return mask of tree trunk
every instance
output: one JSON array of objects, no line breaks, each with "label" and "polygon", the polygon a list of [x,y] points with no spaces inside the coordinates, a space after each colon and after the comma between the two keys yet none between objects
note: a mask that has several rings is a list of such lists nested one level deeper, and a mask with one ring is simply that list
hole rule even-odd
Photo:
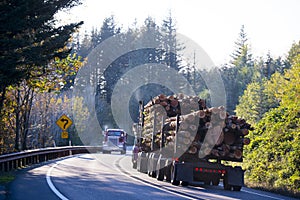
[{"label": "tree trunk", "polygon": [[0,102],[0,117],[1,117],[3,113],[2,113],[4,105],[4,103],[6,92],[6,86],[1,86],[1,90],[0,93],[1,91]]},{"label": "tree trunk", "polygon": [[20,124],[20,90],[18,87],[17,91],[16,98],[17,105],[15,111],[16,122],[15,127],[15,135],[16,133],[15,140],[15,148],[18,152],[20,149],[19,145],[20,135],[20,127],[21,129]]},{"label": "tree trunk", "polygon": [[23,117],[24,117],[23,122],[23,132],[25,132],[21,135],[23,135],[22,144],[22,150],[26,150],[27,148],[27,138],[29,130],[30,115],[31,113],[33,98],[34,90],[30,88],[28,90],[28,95],[26,99],[27,100],[23,99],[28,103],[25,106]]}]

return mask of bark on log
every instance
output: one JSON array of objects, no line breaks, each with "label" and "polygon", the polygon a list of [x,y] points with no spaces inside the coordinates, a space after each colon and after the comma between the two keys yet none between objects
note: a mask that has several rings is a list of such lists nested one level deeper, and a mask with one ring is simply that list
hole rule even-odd
[{"label": "bark on log", "polygon": [[224,143],[229,145],[234,144],[235,140],[236,140],[235,136],[233,132],[225,132],[224,135]]}]

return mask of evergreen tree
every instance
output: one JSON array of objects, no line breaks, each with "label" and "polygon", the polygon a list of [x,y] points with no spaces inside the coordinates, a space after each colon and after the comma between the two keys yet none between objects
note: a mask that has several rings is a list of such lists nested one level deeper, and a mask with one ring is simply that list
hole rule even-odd
[{"label": "evergreen tree", "polygon": [[91,33],[91,42],[94,49],[95,47],[106,39],[120,33],[121,29],[119,26],[118,28],[113,15],[104,19],[101,27],[99,32],[97,29],[93,29]]},{"label": "evergreen tree", "polygon": [[11,85],[16,85],[22,81],[28,79],[30,76],[31,71],[44,71],[47,67],[47,63],[56,57],[66,57],[69,52],[69,49],[65,48],[72,34],[82,23],[78,23],[59,26],[56,23],[54,16],[59,10],[70,8],[78,4],[80,0],[63,0],[59,1],[55,0],[50,0],[46,1],[42,0],[8,0],[0,2],[0,40],[1,44],[0,51],[0,96],[0,111],[2,109],[7,87]]},{"label": "evergreen tree", "polygon": [[295,60],[294,58],[298,56],[299,54],[300,56],[300,41],[296,42],[298,43],[294,43],[288,53],[287,61],[286,63],[287,67],[292,66],[290,65],[294,64]]},{"label": "evergreen tree", "polygon": [[82,58],[86,58],[88,54],[89,54],[92,49],[92,46],[91,37],[87,31],[86,31],[84,35],[82,40],[80,42],[78,46],[77,54],[81,56]]},{"label": "evergreen tree", "polygon": [[245,32],[245,28],[243,24],[240,30],[239,36],[236,42],[235,41],[236,48],[234,52],[232,53],[231,57],[232,59],[230,63],[231,63],[232,67],[242,67],[247,64],[250,66],[252,63],[252,55],[250,52],[249,46],[247,42],[248,40],[247,35]]},{"label": "evergreen tree", "polygon": [[266,56],[266,57],[265,61],[261,62],[259,68],[261,69],[259,69],[261,73],[261,77],[269,80],[274,73],[277,72],[281,73],[282,75],[284,72],[284,70],[290,68],[290,65],[286,63],[288,62],[281,59],[281,57],[275,58],[274,58],[268,53]]},{"label": "evergreen tree", "polygon": [[[112,89],[114,85],[112,82],[116,83],[120,75],[119,68],[122,66],[113,67],[113,64],[109,65],[104,73],[101,69],[94,71],[94,76],[96,77],[97,83],[96,90],[96,94],[98,97],[102,97],[109,98],[111,94]],[[116,22],[115,21],[114,16],[110,16],[110,17],[104,19],[101,27],[99,32],[95,31],[92,33],[91,40],[92,46],[95,47],[101,43],[102,42],[111,37],[120,33],[121,32],[121,28],[117,26]]]},{"label": "evergreen tree", "polygon": [[229,112],[234,113],[235,107],[238,103],[239,96],[241,96],[249,83],[252,81],[253,75],[253,68],[254,64],[252,58],[252,54],[250,53],[250,49],[248,43],[247,35],[244,30],[244,26],[240,29],[239,37],[235,43],[236,45],[236,50],[231,54],[232,59],[229,66],[222,67],[222,73],[224,81],[226,91],[227,95],[227,108]]},{"label": "evergreen tree", "polygon": [[180,59],[179,51],[183,49],[182,44],[180,44],[176,37],[177,37],[176,30],[175,20],[172,17],[171,12],[170,12],[168,17],[167,18],[163,20],[163,23],[161,29],[162,38],[161,39],[161,46],[164,51],[162,55],[162,62],[166,64],[172,68],[178,71],[180,70]]}]

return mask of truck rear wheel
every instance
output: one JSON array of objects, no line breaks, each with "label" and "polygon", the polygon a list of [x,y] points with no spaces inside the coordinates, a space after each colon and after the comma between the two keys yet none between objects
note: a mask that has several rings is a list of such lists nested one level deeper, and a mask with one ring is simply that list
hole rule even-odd
[{"label": "truck rear wheel", "polygon": [[218,186],[220,182],[220,179],[216,178],[212,179],[212,185],[214,186]]},{"label": "truck rear wheel", "polygon": [[176,180],[177,178],[177,171],[175,163],[174,162],[171,166],[171,181],[172,185],[174,185],[178,186],[180,183],[180,181]]},{"label": "truck rear wheel", "polygon": [[224,190],[230,190],[233,188],[231,187],[233,186],[229,185],[227,176],[225,176],[223,180],[223,184]]},{"label": "truck rear wheel", "polygon": [[157,180],[162,181],[164,180],[164,172],[163,167],[162,169],[158,169],[156,172],[156,176]]},{"label": "truck rear wheel", "polygon": [[166,162],[165,171],[166,180],[167,182],[171,182],[171,168],[172,164],[169,164],[167,160]]},{"label": "truck rear wheel", "polygon": [[137,162],[133,162],[133,169],[137,169]]},{"label": "truck rear wheel", "polygon": [[151,153],[149,154],[148,165],[148,175],[153,178],[156,178],[156,171],[157,159],[155,153]]},{"label": "truck rear wheel", "polygon": [[189,184],[190,183],[186,181],[182,181],[181,184],[182,186],[187,187]]},{"label": "truck rear wheel", "polygon": [[242,187],[243,186],[233,186],[233,190],[236,191],[240,191]]},{"label": "truck rear wheel", "polygon": [[160,156],[157,162],[156,169],[156,176],[157,180],[162,181],[164,180],[164,176],[165,174],[164,175],[165,167],[163,166],[161,166],[161,158]]},{"label": "truck rear wheel", "polygon": [[223,183],[224,190],[231,190],[231,185],[230,185],[227,183]]},{"label": "truck rear wheel", "polygon": [[204,180],[204,185],[210,185],[211,184],[211,180]]}]

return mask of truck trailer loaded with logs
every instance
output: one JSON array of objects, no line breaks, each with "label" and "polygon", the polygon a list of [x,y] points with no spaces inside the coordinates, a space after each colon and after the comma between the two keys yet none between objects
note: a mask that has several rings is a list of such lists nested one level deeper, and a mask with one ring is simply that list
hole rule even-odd
[{"label": "truck trailer loaded with logs", "polygon": [[142,101],[139,102],[139,122],[133,125],[133,131],[135,134],[135,145],[132,158],[133,166],[137,170],[161,181],[165,180],[170,182],[174,185],[180,185],[185,186],[199,182],[206,184],[218,185],[221,179],[223,180],[224,190],[231,190],[240,191],[244,183],[244,172],[241,167],[228,165],[224,164],[224,161],[243,162],[243,146],[249,144],[250,140],[246,136],[252,128],[245,120],[227,113],[224,106],[207,108],[206,101],[194,96],[187,96],[182,94],[169,96],[161,94],[146,104]]}]

